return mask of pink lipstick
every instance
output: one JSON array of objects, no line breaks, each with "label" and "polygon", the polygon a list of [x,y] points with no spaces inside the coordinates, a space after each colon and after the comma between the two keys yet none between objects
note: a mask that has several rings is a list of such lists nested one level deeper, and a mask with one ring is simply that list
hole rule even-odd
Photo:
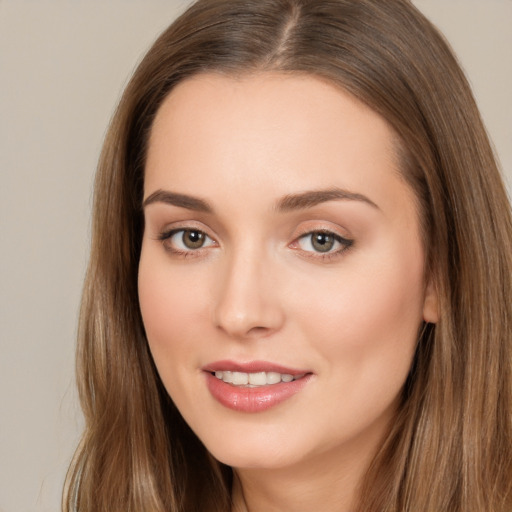
[{"label": "pink lipstick", "polygon": [[208,389],[214,398],[224,406],[236,411],[253,413],[264,411],[281,403],[300,391],[309,381],[312,375],[311,371],[290,368],[263,361],[254,361],[247,363],[238,363],[231,361],[218,361],[204,367]]}]

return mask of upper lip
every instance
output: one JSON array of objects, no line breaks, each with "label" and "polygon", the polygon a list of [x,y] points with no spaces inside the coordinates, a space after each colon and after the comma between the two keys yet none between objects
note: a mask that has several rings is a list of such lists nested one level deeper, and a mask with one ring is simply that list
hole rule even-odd
[{"label": "upper lip", "polygon": [[264,361],[260,361],[238,362],[230,360],[222,360],[213,362],[204,366],[202,370],[207,372],[226,371],[231,371],[247,373],[268,372],[274,372],[284,374],[289,374],[294,376],[306,374],[311,372],[307,370],[288,367],[270,362]]}]

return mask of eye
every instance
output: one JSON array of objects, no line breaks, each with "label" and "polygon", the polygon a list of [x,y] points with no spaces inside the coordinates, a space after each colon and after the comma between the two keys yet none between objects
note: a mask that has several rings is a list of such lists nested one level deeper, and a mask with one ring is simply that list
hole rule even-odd
[{"label": "eye", "polygon": [[297,244],[300,249],[307,252],[312,252],[324,254],[331,253],[337,253],[343,251],[352,245],[353,241],[349,240],[329,231],[314,231],[301,236],[297,241]]},{"label": "eye", "polygon": [[159,237],[164,243],[165,247],[170,250],[176,252],[189,252],[214,245],[216,243],[207,235],[203,231],[196,229],[177,229],[163,234]]}]

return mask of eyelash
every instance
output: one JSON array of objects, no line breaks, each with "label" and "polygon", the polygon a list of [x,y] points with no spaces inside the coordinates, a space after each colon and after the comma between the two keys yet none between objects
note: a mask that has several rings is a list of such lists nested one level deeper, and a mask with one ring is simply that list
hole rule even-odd
[{"label": "eyelash", "polygon": [[[335,250],[330,249],[323,253],[319,251],[309,251],[303,250],[303,256],[307,258],[311,258],[325,262],[330,261],[342,256],[345,253],[353,246],[354,240],[346,238],[332,231],[324,229],[319,229],[306,232],[295,239],[295,240],[291,245],[297,245],[298,247],[300,241],[314,236],[315,235],[323,235],[331,237],[340,247]],[[312,246],[312,240],[308,243]]]},{"label": "eyelash", "polygon": [[[330,249],[324,253],[314,250],[310,251],[302,249],[303,257],[310,258],[322,261],[330,261],[340,256],[350,249],[354,245],[354,240],[343,237],[334,232],[322,229],[305,232],[295,239],[290,245],[293,249],[301,250],[299,242],[315,235],[325,235],[333,238],[334,242],[341,246],[335,250]],[[217,243],[203,231],[199,229],[182,227],[163,232],[158,236],[158,240],[161,241],[165,249],[174,255],[186,258],[200,256],[204,249],[212,246],[212,244],[205,246],[203,245],[197,248],[181,249],[171,246],[168,242],[176,235],[182,232],[182,238],[186,232],[198,233],[206,238],[207,242]]]},{"label": "eyelash", "polygon": [[202,230],[191,227],[190,228],[182,227],[162,232],[158,238],[162,243],[165,249],[176,256],[186,257],[184,258],[199,256],[203,248],[203,250],[211,245],[204,246],[204,244],[196,249],[191,248],[187,249],[181,249],[171,246],[169,242],[176,234],[182,233],[182,239],[186,232],[197,233],[205,237],[207,241],[216,242]]}]

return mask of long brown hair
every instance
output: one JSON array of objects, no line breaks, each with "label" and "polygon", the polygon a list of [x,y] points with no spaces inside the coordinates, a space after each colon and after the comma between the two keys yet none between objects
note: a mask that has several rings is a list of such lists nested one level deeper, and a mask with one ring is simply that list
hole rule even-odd
[{"label": "long brown hair", "polygon": [[397,133],[403,174],[416,196],[421,210],[428,271],[440,298],[440,321],[424,328],[395,422],[368,470],[360,490],[359,511],[455,512],[512,511],[512,229],[511,210],[490,144],[466,79],[444,39],[408,0],[199,0],[165,31],[146,55],[128,85],[112,121],[100,159],[95,186],[91,257],[83,294],[77,358],[78,387],[87,426],[68,475],[63,508],[66,512],[230,511],[231,469],[213,460],[182,419],[161,384],[149,353],[138,304],[137,272],[143,228],[141,207],[146,145],[156,111],[174,86],[188,77],[206,71],[235,74],[274,70],[319,76],[349,92],[385,118]]}]

